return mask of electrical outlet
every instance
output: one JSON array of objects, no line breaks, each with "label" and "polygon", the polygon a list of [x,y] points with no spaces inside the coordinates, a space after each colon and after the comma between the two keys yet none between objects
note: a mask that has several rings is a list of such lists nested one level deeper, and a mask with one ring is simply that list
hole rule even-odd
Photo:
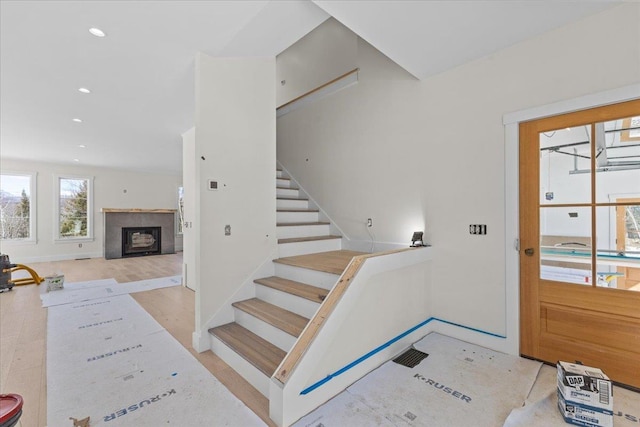
[{"label": "electrical outlet", "polygon": [[372,227],[372,220],[373,219],[369,218],[367,220],[367,227]]},{"label": "electrical outlet", "polygon": [[472,235],[486,235],[487,233],[487,225],[483,224],[471,224],[469,227],[469,233]]},{"label": "electrical outlet", "polygon": [[224,229],[225,236],[230,236],[231,234],[231,227],[230,225],[226,225]]}]

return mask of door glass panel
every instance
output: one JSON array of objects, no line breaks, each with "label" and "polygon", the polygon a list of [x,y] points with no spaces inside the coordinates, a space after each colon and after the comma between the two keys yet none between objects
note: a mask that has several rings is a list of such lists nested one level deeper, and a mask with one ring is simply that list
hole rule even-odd
[{"label": "door glass panel", "polygon": [[613,195],[619,194],[640,193],[640,116],[619,119],[606,122],[596,123],[595,141],[596,145],[596,203],[615,202]]},{"label": "door glass panel", "polygon": [[591,285],[591,209],[587,207],[541,207],[540,212],[540,258],[541,262],[540,271],[540,279],[587,285]]},{"label": "door glass panel", "polygon": [[[598,227],[597,264],[598,286],[626,290],[640,291],[640,205],[622,205],[611,207],[599,207],[596,214]],[[627,199],[639,202],[640,199]]]},{"label": "door glass panel", "polygon": [[541,132],[539,136],[540,156],[540,204],[591,203],[590,156],[590,143],[591,125]]}]

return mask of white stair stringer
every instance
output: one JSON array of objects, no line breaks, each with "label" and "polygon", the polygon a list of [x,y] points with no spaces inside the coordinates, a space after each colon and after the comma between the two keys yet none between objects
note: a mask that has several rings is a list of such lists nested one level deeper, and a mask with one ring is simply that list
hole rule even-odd
[{"label": "white stair stringer", "polygon": [[211,351],[219,357],[246,380],[262,394],[269,399],[269,390],[270,378],[264,374],[223,342],[213,335],[209,334],[211,342]]}]

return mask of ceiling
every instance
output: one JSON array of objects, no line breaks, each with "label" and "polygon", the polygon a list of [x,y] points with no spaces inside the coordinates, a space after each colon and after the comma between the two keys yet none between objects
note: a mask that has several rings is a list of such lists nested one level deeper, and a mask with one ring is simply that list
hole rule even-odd
[{"label": "ceiling", "polygon": [[[6,158],[172,173],[181,172],[181,134],[194,125],[194,65],[196,51],[222,57],[253,56],[275,56],[332,16],[419,79],[423,79],[618,4],[611,0],[591,1],[542,0],[532,1],[392,1],[375,0],[153,1],[0,1],[0,154]],[[91,27],[101,28],[108,36],[99,39],[88,32]],[[90,94],[79,93],[81,86],[90,89]]]}]

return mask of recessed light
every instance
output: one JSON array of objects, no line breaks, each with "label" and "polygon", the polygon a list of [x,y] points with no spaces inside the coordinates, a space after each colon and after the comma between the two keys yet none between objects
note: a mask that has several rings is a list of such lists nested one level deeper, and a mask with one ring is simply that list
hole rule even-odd
[{"label": "recessed light", "polygon": [[74,162],[79,162],[80,160],[76,158],[77,159],[73,159]]},{"label": "recessed light", "polygon": [[87,147],[85,146],[87,145],[81,144],[79,145],[78,146],[78,147],[83,149]]},{"label": "recessed light", "polygon": [[82,121],[82,120],[78,118],[74,118],[71,120],[77,123],[81,123]]},{"label": "recessed light", "polygon": [[107,35],[103,31],[98,28],[97,28],[94,27],[89,29],[89,32],[93,35],[97,37],[104,37]]},{"label": "recessed light", "polygon": [[567,126],[566,130],[569,131],[572,129],[568,127]]},{"label": "recessed light", "polygon": [[78,89],[79,92],[87,94],[91,93],[91,91],[89,89],[82,87]]}]

